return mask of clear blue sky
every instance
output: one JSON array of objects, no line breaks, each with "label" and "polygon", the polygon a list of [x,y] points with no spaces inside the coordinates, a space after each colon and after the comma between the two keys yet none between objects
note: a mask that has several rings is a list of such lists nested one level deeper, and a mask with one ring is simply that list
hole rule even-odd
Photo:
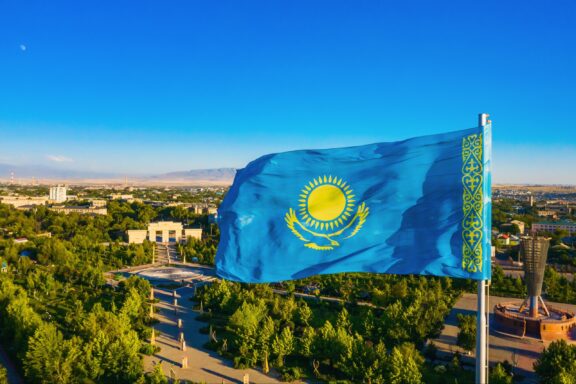
[{"label": "clear blue sky", "polygon": [[494,123],[494,177],[496,182],[576,183],[576,2],[572,1],[323,1],[316,0],[254,1],[46,1],[0,0],[0,164],[38,164],[87,170],[144,173],[230,166],[238,167],[263,154],[291,149],[342,146],[397,139],[475,126],[478,112],[490,112]]}]

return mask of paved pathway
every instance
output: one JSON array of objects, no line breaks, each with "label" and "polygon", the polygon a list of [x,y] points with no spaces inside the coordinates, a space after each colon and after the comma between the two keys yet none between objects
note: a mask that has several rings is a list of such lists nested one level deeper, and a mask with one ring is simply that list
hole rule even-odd
[{"label": "paved pathway", "polygon": [[[155,297],[161,301],[156,306],[158,312],[154,315],[160,322],[154,326],[162,334],[155,339],[157,344],[162,350],[153,356],[144,356],[145,371],[151,371],[154,365],[162,361],[163,372],[169,377],[172,368],[177,378],[206,383],[241,383],[245,373],[249,375],[250,383],[278,383],[278,380],[254,369],[238,370],[233,368],[231,362],[223,358],[215,352],[206,349],[202,346],[208,339],[208,335],[199,333],[200,328],[204,327],[208,324],[197,320],[198,313],[191,310],[192,304],[190,299],[193,295],[193,288],[181,288],[176,290],[178,297],[177,313],[173,303],[173,291],[155,289]],[[177,326],[177,318],[182,318],[184,335],[187,346],[187,351],[181,351],[178,339],[180,331]],[[182,358],[188,356],[188,368],[181,368]]]}]

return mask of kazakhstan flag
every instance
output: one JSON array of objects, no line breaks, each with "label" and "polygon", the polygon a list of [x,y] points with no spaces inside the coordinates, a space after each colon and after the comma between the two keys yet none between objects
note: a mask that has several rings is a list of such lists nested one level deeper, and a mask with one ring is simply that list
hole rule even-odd
[{"label": "kazakhstan flag", "polygon": [[491,236],[491,130],[489,126],[410,139],[404,141],[325,150],[303,150],[262,156],[238,172],[232,186],[219,209],[220,242],[216,258],[217,274],[226,279],[245,282],[270,282],[303,278],[313,275],[346,272],[361,272],[447,276],[459,278],[490,279]]}]

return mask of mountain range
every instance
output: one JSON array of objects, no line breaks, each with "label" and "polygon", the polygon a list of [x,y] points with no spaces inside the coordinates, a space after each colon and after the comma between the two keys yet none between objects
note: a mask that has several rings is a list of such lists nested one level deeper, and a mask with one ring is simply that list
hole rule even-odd
[{"label": "mountain range", "polygon": [[172,181],[183,182],[201,182],[232,183],[236,170],[232,168],[200,169],[184,171],[180,171],[157,174],[134,175],[108,172],[103,172],[87,171],[64,169],[40,165],[22,165],[0,164],[0,180],[7,180],[11,179],[13,171],[15,180],[35,178],[37,180],[53,180],[66,181],[91,180],[95,181],[100,180],[124,180],[126,177],[132,181],[143,182],[168,182]]}]

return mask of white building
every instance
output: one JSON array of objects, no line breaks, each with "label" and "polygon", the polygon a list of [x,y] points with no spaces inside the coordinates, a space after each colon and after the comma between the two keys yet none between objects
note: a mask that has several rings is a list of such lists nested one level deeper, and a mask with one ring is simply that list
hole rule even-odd
[{"label": "white building", "polygon": [[45,205],[48,201],[48,196],[39,197],[17,196],[0,196],[0,202],[4,204],[8,204],[14,206],[15,208],[32,206]]},{"label": "white building", "polygon": [[100,215],[107,215],[107,207],[99,207],[77,206],[54,206],[49,208],[50,210],[66,214],[75,213],[81,214]]},{"label": "white building", "polygon": [[112,200],[122,200],[126,201],[130,203],[134,201],[135,201],[133,194],[125,194],[115,193],[117,194],[113,194],[109,195],[109,199]]},{"label": "white building", "polygon": [[91,202],[92,207],[98,208],[102,208],[107,206],[107,200],[102,199],[98,199],[88,198],[90,199],[86,199]]},{"label": "white building", "polygon": [[178,243],[185,242],[190,237],[197,239],[201,239],[202,235],[202,229],[197,229],[183,228],[183,224],[169,221],[162,221],[160,222],[156,222],[150,223],[147,230],[128,230],[127,233],[129,243],[142,243],[145,239],[159,243]]},{"label": "white building", "polygon": [[49,199],[54,202],[59,203],[63,202],[67,200],[67,191],[65,186],[57,185],[59,186],[52,187],[50,188]]},{"label": "white building", "polygon": [[562,230],[566,230],[570,234],[576,234],[576,222],[564,220],[565,221],[547,222],[543,222],[535,223],[531,226],[533,230],[539,232],[553,232],[558,229]]}]

